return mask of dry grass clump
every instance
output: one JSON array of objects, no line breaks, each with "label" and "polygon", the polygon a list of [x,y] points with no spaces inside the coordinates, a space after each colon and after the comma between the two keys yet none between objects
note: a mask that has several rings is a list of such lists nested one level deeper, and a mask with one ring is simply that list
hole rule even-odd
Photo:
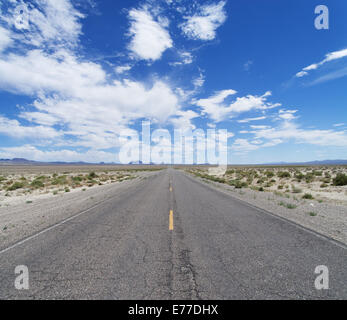
[{"label": "dry grass clump", "polygon": [[85,187],[91,187],[95,185],[100,185],[128,180],[137,177],[133,174],[137,171],[132,169],[130,172],[123,170],[109,173],[110,172],[98,172],[98,174],[93,171],[86,173],[75,173],[63,172],[62,174],[54,173],[51,175],[47,174],[43,175],[37,175],[29,174],[25,176],[18,176],[14,174],[7,176],[0,176],[0,193],[5,192],[5,196],[28,194],[35,192],[44,193],[52,189],[54,195],[58,194],[60,191],[69,192],[73,189]]},{"label": "dry grass clump", "polygon": [[329,198],[329,196],[340,192],[340,198],[347,198],[347,190],[342,188],[347,185],[347,166],[333,166],[301,167],[297,166],[289,167],[280,166],[268,167],[244,167],[229,167],[224,175],[210,175],[208,171],[208,167],[203,167],[189,168],[189,172],[204,179],[216,182],[223,183],[239,188],[249,188],[253,190],[264,191],[299,194],[304,192],[304,199],[311,199],[306,195],[309,194],[314,198],[319,191]]}]

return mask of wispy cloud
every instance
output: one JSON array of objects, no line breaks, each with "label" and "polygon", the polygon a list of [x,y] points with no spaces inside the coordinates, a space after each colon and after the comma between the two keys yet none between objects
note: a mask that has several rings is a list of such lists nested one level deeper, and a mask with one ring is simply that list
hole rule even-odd
[{"label": "wispy cloud", "polygon": [[265,120],[266,118],[266,116],[260,116],[262,117],[248,118],[243,119],[236,121],[239,123],[246,123],[250,122],[255,121]]},{"label": "wispy cloud", "polygon": [[318,69],[320,67],[328,62],[340,59],[346,57],[347,57],[347,49],[342,49],[342,50],[331,52],[327,54],[323,60],[317,63],[312,64],[304,68],[299,72],[296,75],[296,77],[300,78],[308,75],[310,71]]}]

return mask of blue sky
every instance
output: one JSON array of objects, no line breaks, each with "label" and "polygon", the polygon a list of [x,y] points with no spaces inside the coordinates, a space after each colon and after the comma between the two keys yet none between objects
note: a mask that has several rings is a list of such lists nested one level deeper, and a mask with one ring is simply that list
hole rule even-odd
[{"label": "blue sky", "polygon": [[[235,164],[302,161],[347,158],[347,2],[336,0],[317,1],[281,0],[204,1],[168,0],[123,1],[103,0],[34,0],[28,1],[0,0],[0,158],[20,157],[44,161],[62,161],[117,162],[120,144],[119,133],[139,131],[142,120],[151,120],[153,129],[202,129],[215,128],[228,130],[228,162]],[[316,30],[314,23],[316,6],[322,4],[329,8],[329,30]]]}]

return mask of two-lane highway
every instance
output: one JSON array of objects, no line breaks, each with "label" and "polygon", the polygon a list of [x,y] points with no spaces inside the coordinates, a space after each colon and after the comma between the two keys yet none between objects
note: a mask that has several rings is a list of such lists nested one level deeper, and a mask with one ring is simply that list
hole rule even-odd
[{"label": "two-lane highway", "polygon": [[[117,194],[95,207],[29,238],[0,253],[0,299],[286,299],[347,298],[347,252],[345,246],[248,205],[179,171],[168,169],[140,181],[123,193]],[[17,265],[26,265],[29,270],[29,290],[17,291],[14,285],[15,277],[14,270]],[[329,267],[329,290],[316,290],[314,283],[317,276],[314,271],[319,264]]]}]

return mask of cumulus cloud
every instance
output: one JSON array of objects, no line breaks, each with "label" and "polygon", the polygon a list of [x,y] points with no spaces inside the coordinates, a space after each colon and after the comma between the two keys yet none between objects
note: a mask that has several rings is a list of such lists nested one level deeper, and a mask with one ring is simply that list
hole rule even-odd
[{"label": "cumulus cloud", "polygon": [[128,47],[135,57],[139,59],[154,61],[160,59],[164,51],[165,51],[173,46],[173,42],[167,29],[167,20],[158,19],[157,22],[146,7],[141,9],[132,9],[129,13],[129,18],[131,22],[129,33],[132,39]]},{"label": "cumulus cloud", "polygon": [[221,1],[218,3],[213,3],[215,4],[201,6],[196,14],[189,16],[184,17],[186,21],[180,26],[183,32],[188,38],[196,40],[213,40],[216,36],[216,30],[226,21],[227,17],[226,13],[224,8],[226,3],[225,1]]},{"label": "cumulus cloud", "polygon": [[77,44],[79,37],[82,33],[82,27],[79,21],[85,16],[73,7],[72,3],[68,0],[62,0],[58,1],[54,0],[29,0],[24,2],[19,0],[8,1],[8,10],[1,14],[1,18],[7,25],[10,30],[18,30],[19,9],[23,11],[22,22],[20,29],[21,33],[12,33],[21,44],[26,44],[37,47],[46,47],[57,46],[72,47]]},{"label": "cumulus cloud", "polygon": [[223,90],[210,97],[206,99],[202,99],[193,101],[194,104],[202,108],[203,113],[207,114],[213,121],[219,122],[225,120],[229,118],[234,114],[238,114],[251,111],[252,110],[266,110],[281,106],[281,104],[277,103],[275,104],[267,102],[267,98],[271,96],[271,92],[267,92],[261,96],[256,96],[250,95],[243,97],[238,97],[234,102],[227,104],[225,101],[228,97],[237,93],[235,90]]},{"label": "cumulus cloud", "polygon": [[[17,138],[24,136],[36,140],[43,136],[49,138],[58,146],[77,146],[91,148],[97,150],[112,148],[119,145],[118,137],[120,132],[127,129],[132,122],[141,118],[147,118],[157,122],[165,122],[180,109],[178,97],[167,83],[157,78],[150,83],[146,83],[124,79],[117,81],[111,81],[112,77],[106,72],[100,64],[90,61],[80,56],[72,46],[56,45],[47,50],[46,45],[50,45],[58,34],[62,35],[66,32],[71,33],[71,42],[76,42],[82,26],[75,26],[77,17],[82,17],[65,0],[58,2],[47,1],[47,8],[42,1],[35,9],[42,11],[41,22],[36,18],[35,27],[29,34],[43,34],[39,38],[40,47],[27,46],[15,52],[11,51],[0,55],[0,89],[16,94],[26,95],[32,97],[33,101],[30,107],[36,110],[22,110],[17,121],[2,117],[0,130],[2,134],[14,136],[13,132],[18,132]],[[55,19],[53,12],[54,8],[67,18],[60,21],[61,25]],[[52,29],[44,31],[45,19],[52,20]],[[14,33],[8,32],[12,41],[19,42]],[[19,120],[28,121],[31,125],[23,126]],[[121,66],[120,72],[124,72],[129,66]],[[0,30],[1,34],[6,34]]]},{"label": "cumulus cloud", "polygon": [[50,127],[40,125],[32,126],[24,126],[20,124],[17,120],[12,120],[2,116],[0,116],[0,133],[13,137],[21,139],[25,138],[44,139],[53,139],[61,136],[61,133]]}]

